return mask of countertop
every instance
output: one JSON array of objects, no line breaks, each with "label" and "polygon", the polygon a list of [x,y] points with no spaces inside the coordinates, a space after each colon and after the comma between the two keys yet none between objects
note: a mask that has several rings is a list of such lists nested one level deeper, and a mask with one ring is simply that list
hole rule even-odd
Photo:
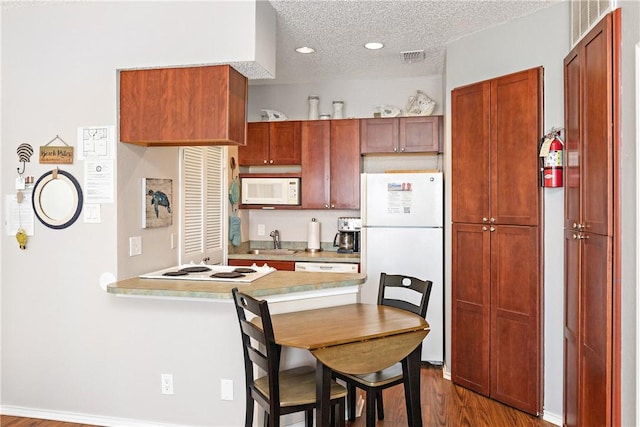
[{"label": "countertop", "polygon": [[244,283],[224,281],[198,281],[163,279],[143,279],[136,277],[116,282],[107,286],[107,292],[118,295],[162,297],[195,298],[227,300],[232,299],[231,290],[235,287],[257,298],[266,296],[332,289],[344,287],[358,286],[364,283],[366,279],[366,274],[356,273],[331,273],[309,272],[276,271],[250,283]]},{"label": "countertop", "polygon": [[269,249],[273,248],[263,244],[247,242],[243,242],[239,247],[229,247],[228,259],[268,260],[303,262],[320,262],[343,263],[360,263],[360,253],[345,254],[336,252],[336,248],[323,248],[323,250],[316,252],[306,252],[304,248],[304,242],[301,247],[299,242],[283,242],[282,247],[288,249],[297,250],[292,254],[258,254],[246,253],[251,249]]}]

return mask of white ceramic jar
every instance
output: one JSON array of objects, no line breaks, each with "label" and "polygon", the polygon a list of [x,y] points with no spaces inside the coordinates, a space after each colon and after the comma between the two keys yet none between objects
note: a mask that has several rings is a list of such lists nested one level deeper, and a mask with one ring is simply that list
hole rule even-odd
[{"label": "white ceramic jar", "polygon": [[319,96],[315,95],[312,95],[308,97],[309,108],[308,119],[311,120],[315,120],[319,119]]},{"label": "white ceramic jar", "polygon": [[342,101],[333,101],[333,119],[342,119],[343,117],[343,112],[344,102]]}]

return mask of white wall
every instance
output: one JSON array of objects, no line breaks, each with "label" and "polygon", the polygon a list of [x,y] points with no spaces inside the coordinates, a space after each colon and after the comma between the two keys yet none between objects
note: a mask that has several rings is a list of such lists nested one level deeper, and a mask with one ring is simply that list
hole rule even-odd
[{"label": "white wall", "polygon": [[614,279],[614,285],[619,286],[621,293],[622,314],[621,389],[622,426],[635,426],[640,424],[640,410],[638,390],[638,366],[639,356],[637,347],[638,341],[637,319],[638,313],[637,287],[638,269],[638,240],[640,236],[638,230],[638,182],[637,145],[640,141],[639,136],[640,116],[638,94],[638,86],[640,82],[640,75],[636,68],[636,47],[640,45],[640,3],[636,1],[620,1],[622,12],[621,104],[621,135],[620,171],[621,245],[621,277]]},{"label": "white wall", "polygon": [[401,109],[406,107],[409,96],[415,95],[417,90],[421,90],[437,103],[433,115],[443,114],[444,108],[443,102],[444,96],[441,76],[425,76],[412,78],[373,80],[358,80],[328,81],[300,84],[278,85],[250,85],[248,108],[248,121],[261,121],[261,109],[270,109],[279,111],[285,114],[289,120],[306,120],[308,116],[308,95],[316,95],[320,96],[319,109],[320,114],[333,114],[332,102],[336,100],[344,101],[344,118],[360,118],[373,117],[377,105],[394,105]]},{"label": "white wall", "polygon": [[[446,77],[447,110],[445,114],[447,133],[447,147],[451,147],[450,128],[450,91],[456,87],[538,66],[544,66],[544,130],[549,130],[553,127],[563,127],[563,59],[570,49],[569,33],[567,26],[569,19],[569,3],[565,2],[531,15],[492,29],[475,34],[450,44],[447,48]],[[544,267],[544,415],[551,417],[562,417],[563,327],[563,189],[544,189]],[[448,305],[451,300],[451,277],[449,273],[446,282]],[[451,248],[447,246],[446,262],[450,266]],[[447,199],[451,200],[451,187],[449,182],[446,186]],[[446,223],[451,223],[451,213],[446,211]],[[446,364],[451,367],[451,356],[448,350]],[[447,229],[446,241],[451,241],[451,230]],[[450,156],[446,156],[446,163],[450,168]],[[445,340],[450,344],[450,329]],[[450,312],[447,312],[447,324],[450,324]]]},{"label": "white wall", "polygon": [[[121,298],[107,293],[100,287],[103,275],[125,279],[161,264],[176,262],[177,252],[169,249],[169,234],[178,226],[143,231],[140,226],[141,177],[173,178],[176,197],[178,161],[176,148],[159,149],[117,144],[116,203],[101,205],[101,224],[87,224],[81,219],[65,230],[50,230],[37,221],[26,251],[20,251],[14,237],[3,234],[0,241],[2,257],[2,412],[43,411],[43,415],[104,417],[104,424],[132,425],[131,419],[153,425],[229,426],[243,424],[243,365],[236,318],[232,304]],[[13,194],[17,163],[16,148],[22,142],[30,142],[36,150],[57,134],[74,146],[78,126],[117,125],[117,69],[127,68],[251,61],[256,57],[256,5],[254,1],[224,2],[2,2],[2,83],[1,186],[3,195]],[[221,378],[234,380],[235,401],[221,401],[219,394]],[[160,373],[173,373],[175,394],[169,397],[160,393]],[[143,236],[143,256],[128,257],[128,236]],[[40,165],[35,156],[27,166],[27,174],[38,177],[54,166]],[[72,165],[61,166],[83,183],[85,162],[77,160]]]}]

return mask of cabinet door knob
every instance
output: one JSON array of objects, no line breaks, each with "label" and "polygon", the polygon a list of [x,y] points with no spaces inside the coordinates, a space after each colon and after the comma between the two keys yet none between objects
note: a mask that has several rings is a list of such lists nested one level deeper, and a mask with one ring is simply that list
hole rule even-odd
[{"label": "cabinet door knob", "polygon": [[495,223],[496,222],[495,218],[491,217],[490,220],[491,223]]},{"label": "cabinet door knob", "polygon": [[403,149],[402,147],[400,151],[404,152],[405,150],[404,146]]},{"label": "cabinet door knob", "polygon": [[272,164],[274,163],[274,160],[270,160],[269,163]]},{"label": "cabinet door knob", "polygon": [[496,229],[496,228],[492,226],[491,228],[490,226],[490,232],[494,232]]},{"label": "cabinet door knob", "polygon": [[484,226],[482,227],[482,231],[487,231],[488,229],[488,227]]},{"label": "cabinet door knob", "polygon": [[264,160],[263,163],[266,164],[269,162],[266,160]]},{"label": "cabinet door knob", "polygon": [[393,151],[396,152],[398,151],[397,147],[394,147]]},{"label": "cabinet door knob", "polygon": [[484,223],[488,222],[488,218],[484,217],[483,216],[482,220]]}]

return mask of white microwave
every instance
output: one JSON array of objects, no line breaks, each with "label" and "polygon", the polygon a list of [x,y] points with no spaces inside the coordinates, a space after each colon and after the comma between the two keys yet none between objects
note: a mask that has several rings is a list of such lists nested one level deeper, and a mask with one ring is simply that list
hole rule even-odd
[{"label": "white microwave", "polygon": [[300,195],[300,177],[241,177],[241,204],[248,205],[300,205],[301,196]]}]

